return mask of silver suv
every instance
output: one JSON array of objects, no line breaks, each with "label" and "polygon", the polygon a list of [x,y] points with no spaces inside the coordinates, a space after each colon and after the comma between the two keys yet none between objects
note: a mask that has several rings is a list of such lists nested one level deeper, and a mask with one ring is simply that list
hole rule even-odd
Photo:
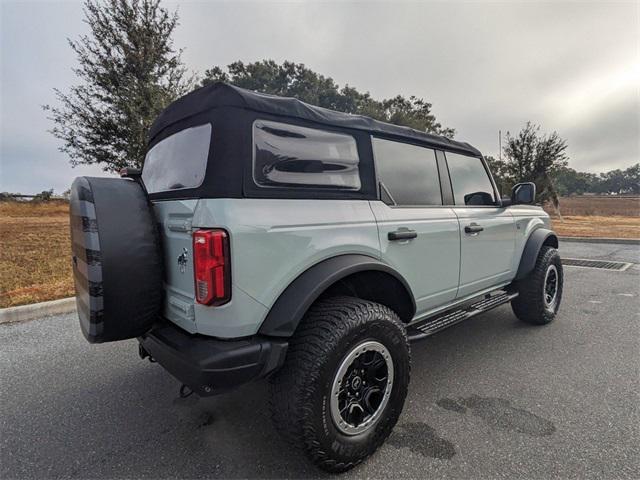
[{"label": "silver suv", "polygon": [[402,127],[308,105],[297,100],[260,94],[221,83],[196,90],[167,107],[152,127],[143,171],[125,170],[122,179],[79,177],[72,186],[71,211],[74,268],[80,326],[86,338],[93,343],[138,338],[140,355],[156,361],[183,383],[182,394],[212,395],[265,376],[271,384],[271,406],[276,427],[318,466],[332,472],[346,471],[370,455],[387,439],[402,410],[409,383],[411,342],[510,301],[516,317],[530,324],[547,324],[555,318],[562,298],[563,270],[548,215],[535,202],[535,186],[529,182],[515,186],[510,198],[501,198],[481,153],[471,145]]}]

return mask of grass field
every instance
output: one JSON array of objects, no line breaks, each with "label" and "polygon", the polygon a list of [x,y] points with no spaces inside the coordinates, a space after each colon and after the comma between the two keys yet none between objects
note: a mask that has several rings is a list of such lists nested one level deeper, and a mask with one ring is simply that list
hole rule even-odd
[{"label": "grass field", "polygon": [[640,238],[640,197],[619,197],[615,196],[609,197],[584,196],[580,197],[564,197],[560,199],[560,212],[563,218],[560,218],[551,206],[546,205],[545,210],[551,215],[554,229],[560,236],[622,238]]},{"label": "grass field", "polygon": [[21,202],[0,202],[0,308],[61,298],[73,295],[73,287],[70,252],[68,209],[67,202],[52,202],[43,203]]},{"label": "grass field", "polygon": [[560,236],[573,237],[629,238],[640,239],[640,217],[616,216],[563,216],[562,220],[558,217],[552,216],[552,222],[554,231]]},{"label": "grass field", "polygon": [[[68,203],[60,201],[42,203],[24,202],[0,202],[0,308],[49,300],[70,296],[74,294],[71,265],[68,212]],[[578,197],[561,199],[562,221],[552,209],[548,210],[553,217],[554,229],[562,236],[608,237],[613,238],[640,238],[640,198],[610,197]]]},{"label": "grass field", "polygon": [[[577,197],[560,197],[560,211],[563,216],[597,216],[640,217],[640,197],[634,197],[612,196],[608,197],[592,196],[581,196]],[[554,209],[548,205],[544,207],[550,215],[555,215]]]}]

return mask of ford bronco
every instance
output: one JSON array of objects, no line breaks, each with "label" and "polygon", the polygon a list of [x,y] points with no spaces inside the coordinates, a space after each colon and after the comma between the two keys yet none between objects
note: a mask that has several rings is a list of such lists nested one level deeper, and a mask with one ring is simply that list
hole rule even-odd
[{"label": "ford bronco", "polygon": [[81,330],[90,343],[138,338],[140,355],[155,360],[183,384],[182,390],[203,396],[216,394],[259,378],[269,378],[272,416],[277,429],[319,467],[332,472],[346,471],[370,456],[388,437],[402,412],[410,377],[410,343],[510,301],[515,316],[527,323],[541,325],[553,321],[562,299],[563,271],[549,217],[535,202],[535,184],[516,184],[509,198],[501,198],[482,154],[471,145],[407,128],[312,106],[294,99],[261,94],[220,83],[201,88],[175,101],[158,117],[149,132],[148,150],[142,171],[124,170],[122,178],[78,177],[71,188],[71,221],[76,297]]}]

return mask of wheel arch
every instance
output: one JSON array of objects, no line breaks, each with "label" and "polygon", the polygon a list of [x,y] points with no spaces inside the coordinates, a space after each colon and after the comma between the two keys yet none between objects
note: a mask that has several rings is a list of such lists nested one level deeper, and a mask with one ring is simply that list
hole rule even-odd
[{"label": "wheel arch", "polygon": [[550,246],[554,248],[558,248],[559,242],[557,235],[551,230],[544,228],[538,228],[532,232],[526,242],[520,261],[515,280],[519,280],[525,278],[533,269],[540,251],[543,246]]},{"label": "wheel arch", "polygon": [[415,300],[407,282],[395,269],[375,258],[359,254],[349,254],[333,257],[319,262],[298,276],[280,295],[273,305],[259,329],[260,334],[279,337],[290,337],[311,305],[318,299],[340,295],[348,295],[381,303],[396,311],[403,322],[407,323],[412,319],[416,309]]}]

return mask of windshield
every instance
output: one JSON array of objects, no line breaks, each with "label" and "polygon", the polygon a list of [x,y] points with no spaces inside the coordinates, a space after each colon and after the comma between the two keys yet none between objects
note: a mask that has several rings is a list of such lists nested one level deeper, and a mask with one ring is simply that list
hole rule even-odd
[{"label": "windshield", "polygon": [[158,143],[147,153],[144,164],[142,178],[148,193],[154,193],[182,189],[195,188],[200,186],[204,180],[211,139],[211,124],[206,124],[180,131],[166,138]]}]

